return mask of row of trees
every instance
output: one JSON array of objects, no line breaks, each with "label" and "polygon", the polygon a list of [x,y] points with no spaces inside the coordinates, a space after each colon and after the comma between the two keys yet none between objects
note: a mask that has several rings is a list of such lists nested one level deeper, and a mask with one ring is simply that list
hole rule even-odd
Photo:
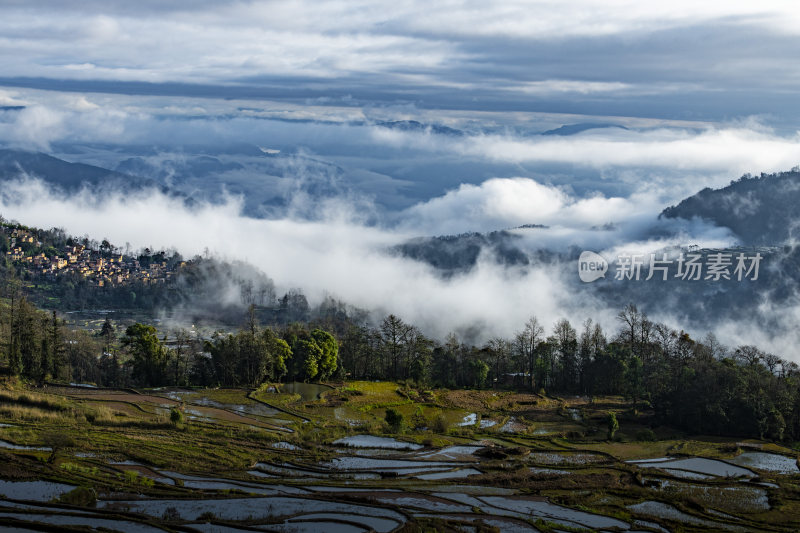
[{"label": "row of trees", "polygon": [[10,373],[30,379],[40,384],[47,380],[94,383],[103,386],[219,385],[226,386],[257,386],[263,383],[285,379],[306,381],[328,379],[339,370],[338,344],[333,335],[318,328],[310,329],[298,322],[278,331],[270,327],[263,328],[258,324],[254,306],[250,306],[245,324],[235,333],[216,333],[210,341],[198,339],[186,330],[172,331],[170,337],[160,336],[154,326],[137,323],[126,328],[120,336],[108,319],[98,334],[65,328],[54,311],[50,314],[39,310],[17,291],[10,291],[7,305],[0,308],[0,364],[6,363]]},{"label": "row of trees", "polygon": [[348,316],[347,310],[331,301],[323,318],[315,323],[294,323],[278,329],[260,326],[253,305],[239,331],[201,340],[182,330],[160,338],[154,327],[135,323],[120,336],[108,320],[99,335],[65,329],[56,316],[38,310],[17,291],[9,291],[0,312],[0,360],[13,373],[40,382],[51,379],[119,386],[201,385],[248,386],[283,380],[324,380],[334,378],[412,380],[423,386],[464,387],[502,387],[587,395],[622,394],[630,398],[634,409],[651,406],[657,420],[694,432],[800,439],[800,370],[797,365],[748,345],[726,350],[711,334],[701,341],[649,319],[631,304],[616,316],[620,328],[611,335],[589,319],[578,332],[567,320],[558,321],[549,335],[535,317],[511,338],[496,337],[477,347],[450,335],[442,343],[425,336],[418,328],[391,314],[374,327]]},{"label": "row of trees", "polygon": [[689,431],[712,434],[750,435],[774,439],[800,439],[800,367],[748,344],[727,350],[711,333],[699,342],[686,333],[652,321],[632,304],[617,314],[618,332],[609,336],[599,324],[587,319],[579,333],[566,319],[558,321],[549,335],[534,316],[511,338],[493,338],[482,346],[470,346],[451,335],[441,344],[427,338],[416,328],[391,315],[375,328],[351,324],[342,334],[341,359],[352,377],[374,379],[412,379],[421,383],[449,387],[482,387],[488,384],[550,392],[592,395],[627,395],[636,410],[642,407],[652,407],[657,420]]},{"label": "row of trees", "polygon": [[236,333],[216,333],[210,341],[199,341],[184,331],[179,331],[169,347],[157,339],[154,327],[138,324],[128,327],[121,344],[131,355],[133,381],[148,385],[211,385],[255,387],[265,382],[276,382],[284,379],[305,381],[329,379],[339,368],[337,341],[331,334],[318,328],[310,329],[300,324],[294,324],[280,331],[267,327],[263,328],[258,325],[252,305],[245,325]]},{"label": "row of trees", "polygon": [[24,298],[11,298],[8,321],[3,329],[7,336],[6,350],[9,370],[13,373],[27,376],[40,382],[46,378],[57,374],[61,368],[64,356],[64,344],[60,327],[55,312],[51,316],[39,311]]},{"label": "row of trees", "polygon": [[545,337],[544,330],[536,318],[531,318],[513,339],[493,338],[482,346],[470,345],[459,340],[455,334],[449,334],[442,344],[428,338],[415,326],[406,323],[396,315],[389,315],[376,328],[360,325],[350,324],[342,335],[341,359],[352,377],[368,379],[413,379],[422,383],[451,387],[483,387],[490,383],[530,388],[576,392],[590,392],[586,376],[594,353],[607,345],[603,330],[588,320],[579,340],[576,330],[565,320],[558,322],[552,336]]},{"label": "row of trees", "polygon": [[39,310],[24,297],[13,291],[9,297],[0,303],[0,364],[5,363],[10,373],[24,377],[39,383],[52,379],[67,381],[106,383],[124,383],[124,365],[120,364],[118,356],[107,351],[104,340],[81,330],[70,330],[65,328],[54,312],[48,313]]}]

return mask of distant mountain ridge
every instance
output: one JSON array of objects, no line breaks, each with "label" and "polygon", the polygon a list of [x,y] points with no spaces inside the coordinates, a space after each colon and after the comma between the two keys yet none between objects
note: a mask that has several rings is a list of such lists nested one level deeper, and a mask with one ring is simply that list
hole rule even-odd
[{"label": "distant mountain ridge", "polygon": [[[0,148],[0,182],[11,181],[27,176],[38,178],[62,193],[74,193],[85,187],[98,195],[154,189],[171,197],[180,198],[189,206],[199,202],[226,202],[229,194],[244,197],[244,211],[248,216],[263,217],[286,208],[293,193],[303,193],[315,198],[330,197],[343,192],[340,185],[343,169],[325,161],[296,153],[267,154],[256,146],[236,146],[220,149],[224,155],[216,156],[205,153],[203,148],[195,148],[192,153],[179,152],[165,153],[155,148],[144,148],[133,154],[105,167],[84,163],[73,163],[60,158],[73,155],[55,157],[44,153]],[[252,167],[254,159],[262,165],[256,169]],[[284,178],[302,176],[302,180],[288,180]],[[243,163],[234,160],[242,155]]]},{"label": "distant mountain ridge", "polygon": [[568,136],[577,134],[592,129],[602,129],[615,128],[624,130],[628,130],[628,128],[619,124],[609,123],[580,123],[578,124],[573,124],[563,125],[560,127],[542,132],[541,135],[551,136],[549,135],[564,136]]},{"label": "distant mountain ridge", "polygon": [[792,238],[800,238],[800,168],[796,167],[790,171],[771,174],[764,173],[756,177],[745,175],[721,189],[706,188],[676,205],[665,209],[659,217],[688,219],[697,218],[705,219],[719,226],[728,228],[734,232],[745,245],[778,245]]},{"label": "distant mountain ridge", "polygon": [[461,136],[465,135],[463,131],[446,126],[435,124],[424,124],[414,120],[402,120],[398,121],[394,121],[380,122],[375,125],[390,129],[409,132],[428,132],[441,135]]},{"label": "distant mountain ridge", "polygon": [[159,185],[151,180],[83,163],[71,163],[58,158],[41,153],[4,149],[0,149],[0,181],[16,179],[23,175],[39,178],[61,190],[69,192],[74,192],[85,186],[90,186],[99,192],[112,188],[118,190],[129,190],[155,186]]},{"label": "distant mountain ridge", "polygon": [[[261,166],[252,170],[260,172],[258,194],[253,194],[251,175],[244,172],[249,164],[230,157],[217,157],[201,152],[185,157],[174,156],[152,162],[143,156],[127,157],[110,168],[83,163],[73,163],[42,153],[0,148],[0,182],[16,179],[25,175],[36,177],[64,192],[75,192],[86,186],[96,193],[140,190],[152,187],[172,196],[181,196],[189,203],[199,200],[220,201],[224,191],[245,195],[248,200],[246,214],[260,217],[284,205],[292,191],[304,192],[314,198],[334,196],[341,191],[344,169],[300,154],[282,154],[268,158],[256,147],[251,147]],[[745,175],[721,189],[706,188],[661,212],[659,218],[686,219],[700,218],[729,229],[747,246],[779,246],[800,235],[800,169],[796,167],[790,171],[756,176]],[[406,256],[427,262],[444,270],[457,271],[473,267],[482,248],[488,248],[505,264],[525,264],[525,254],[519,252],[512,236],[504,232],[481,235],[475,234],[452,237],[431,236],[402,244],[396,251]],[[413,130],[433,128],[415,121],[399,121],[380,125],[403,130]],[[288,190],[286,177],[315,175],[315,179],[295,181]]]}]

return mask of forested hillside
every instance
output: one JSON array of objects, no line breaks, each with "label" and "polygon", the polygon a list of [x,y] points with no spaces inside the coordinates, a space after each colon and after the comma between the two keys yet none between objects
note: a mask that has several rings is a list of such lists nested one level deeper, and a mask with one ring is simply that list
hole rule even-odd
[{"label": "forested hillside", "polygon": [[662,217],[690,219],[695,217],[709,220],[719,226],[730,228],[746,245],[780,245],[792,237],[796,238],[795,229],[797,218],[797,206],[800,201],[800,170],[796,166],[792,171],[757,176],[745,175],[722,189],[705,189],[662,212]]}]

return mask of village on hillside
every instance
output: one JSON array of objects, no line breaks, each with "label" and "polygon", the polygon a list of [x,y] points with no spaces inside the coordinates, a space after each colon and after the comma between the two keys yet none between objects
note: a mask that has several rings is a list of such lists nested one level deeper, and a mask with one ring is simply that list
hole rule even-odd
[{"label": "village on hillside", "polygon": [[162,253],[147,257],[148,261],[142,261],[138,258],[124,255],[106,241],[96,248],[76,243],[57,248],[39,240],[35,233],[27,229],[10,225],[1,225],[0,234],[6,242],[4,255],[6,259],[36,277],[53,279],[70,275],[80,276],[90,284],[100,287],[111,286],[121,286],[132,283],[163,284],[171,280],[177,271],[185,265],[184,261],[169,261]]}]

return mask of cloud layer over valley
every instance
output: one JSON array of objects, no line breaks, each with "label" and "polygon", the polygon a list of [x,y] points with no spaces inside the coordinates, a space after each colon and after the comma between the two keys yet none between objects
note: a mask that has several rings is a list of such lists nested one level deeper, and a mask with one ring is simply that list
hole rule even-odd
[{"label": "cloud layer over valley", "polygon": [[[311,2],[199,2],[189,8],[152,2],[86,2],[75,8],[56,2],[6,2],[0,36],[7,50],[0,79],[0,214],[32,226],[65,228],[67,232],[139,247],[176,248],[186,256],[210,252],[254,264],[284,289],[300,287],[316,302],[328,292],[377,314],[393,312],[440,337],[455,329],[482,341],[487,335],[512,335],[534,313],[548,325],[565,316],[577,326],[587,317],[605,317],[604,327],[615,330],[613,299],[576,281],[575,253],[587,248],[612,257],[623,251],[649,252],[677,246],[726,247],[738,244],[732,231],[703,220],[659,219],[660,212],[707,187],[720,188],[743,174],[789,170],[800,163],[795,57],[800,55],[799,11],[789,3],[725,4],[678,1],[663,6],[625,0],[558,2],[543,1],[494,4],[460,1],[439,3]],[[771,288],[750,293],[751,319],[720,309],[702,309],[702,330],[715,329],[728,344],[756,343],[792,358],[786,347],[796,345],[800,304]],[[439,269],[402,251],[404,242],[436,247],[427,238],[473,232],[494,236],[496,247],[485,245],[468,258],[469,268]],[[650,316],[689,329],[682,302],[660,305],[658,289],[642,285],[641,297]],[[84,171],[97,179],[82,187],[75,176]],[[497,256],[513,248],[515,261]]]}]

